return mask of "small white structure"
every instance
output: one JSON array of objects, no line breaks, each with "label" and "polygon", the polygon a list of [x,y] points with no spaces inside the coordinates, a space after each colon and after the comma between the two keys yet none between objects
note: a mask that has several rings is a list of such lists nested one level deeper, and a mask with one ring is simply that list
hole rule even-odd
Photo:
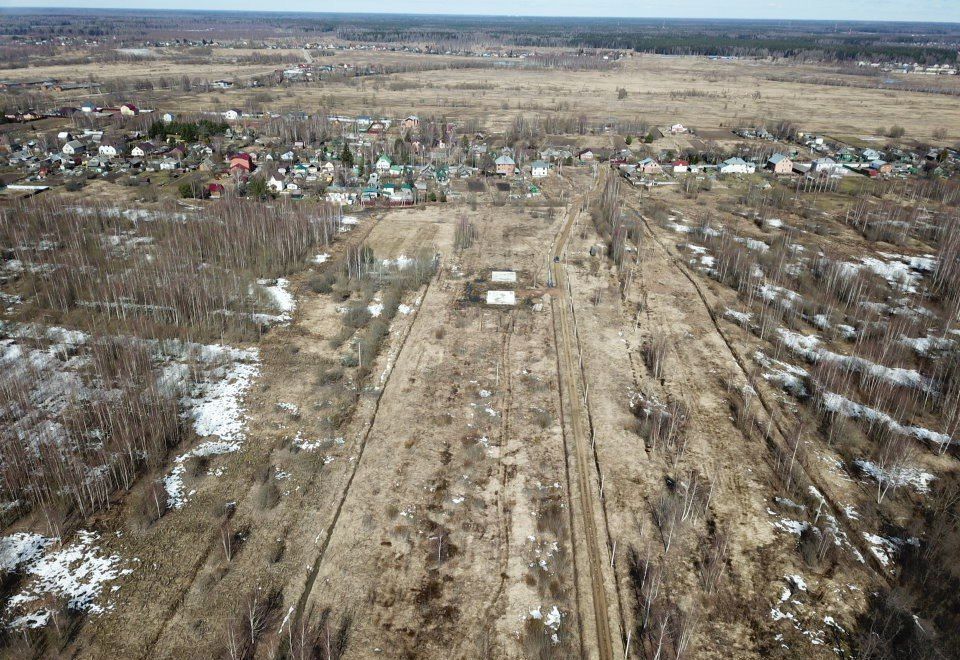
[{"label": "small white structure", "polygon": [[491,290],[487,292],[486,301],[488,305],[504,305],[511,306],[516,304],[516,297],[514,291],[502,290]]},{"label": "small white structure", "polygon": [[531,168],[531,176],[534,178],[546,178],[549,174],[549,163],[538,160],[532,163]]},{"label": "small white structure", "polygon": [[491,277],[491,281],[501,283],[516,283],[517,279],[517,275],[515,271],[492,271]]},{"label": "small white structure", "polygon": [[278,193],[283,192],[286,187],[284,181],[272,176],[267,183],[268,188],[273,191]]},{"label": "small white structure", "polygon": [[392,159],[388,156],[384,154],[379,157],[375,164],[375,168],[378,173],[383,174],[388,173],[392,165]]},{"label": "small white structure", "polygon": [[235,109],[228,109],[222,113],[223,119],[230,121],[234,121],[239,119],[242,115],[242,111]]},{"label": "small white structure", "polygon": [[823,157],[815,160],[811,163],[810,171],[822,174],[832,175],[837,174],[842,174],[845,168],[842,164],[838,163],[830,157]]}]

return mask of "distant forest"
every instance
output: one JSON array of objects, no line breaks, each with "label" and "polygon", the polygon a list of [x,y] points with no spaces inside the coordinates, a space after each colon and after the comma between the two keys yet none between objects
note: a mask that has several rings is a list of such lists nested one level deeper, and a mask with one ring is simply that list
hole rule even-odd
[{"label": "distant forest", "polygon": [[518,49],[551,47],[622,50],[669,55],[688,55],[790,58],[839,62],[862,60],[887,62],[956,63],[960,46],[960,25],[936,23],[853,22],[744,20],[634,19],[558,18],[367,14],[149,11],[130,10],[28,9],[0,9],[0,35],[11,41],[55,37],[110,38],[128,41],[217,40],[244,39],[318,41],[334,37],[359,43],[399,44],[460,49],[480,47]]}]

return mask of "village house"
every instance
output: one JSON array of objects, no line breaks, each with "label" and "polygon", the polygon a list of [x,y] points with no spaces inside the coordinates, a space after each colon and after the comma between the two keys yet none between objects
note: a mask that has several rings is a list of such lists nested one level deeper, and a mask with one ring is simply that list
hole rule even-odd
[{"label": "village house", "polygon": [[131,156],[141,158],[148,156],[156,151],[156,146],[150,141],[136,144],[131,149]]},{"label": "village house", "polygon": [[835,174],[842,173],[844,169],[843,165],[839,164],[833,159],[829,157],[822,157],[817,159],[816,159],[811,163],[810,172],[814,173],[831,175]]},{"label": "village house", "polygon": [[382,154],[375,163],[375,169],[379,174],[383,175],[388,173],[393,165],[392,160],[388,155]]},{"label": "village house", "polygon": [[86,151],[85,145],[81,142],[77,140],[70,140],[62,148],[63,153],[71,156],[83,153]]},{"label": "village house", "polygon": [[219,183],[210,183],[208,187],[208,195],[210,199],[219,199],[224,195],[225,189],[223,185]]},{"label": "village house", "polygon": [[325,197],[326,201],[343,206],[346,205],[351,205],[355,203],[357,195],[356,192],[351,191],[338,186],[330,186],[325,193]]},{"label": "village house", "polygon": [[732,157],[720,164],[718,171],[722,174],[753,174],[756,169],[755,164],[746,161],[738,157]]},{"label": "village house", "polygon": [[675,135],[680,134],[688,133],[688,129],[678,122],[670,127],[670,133]]},{"label": "village house", "polygon": [[135,105],[131,103],[123,103],[119,108],[119,113],[123,116],[135,116],[139,114],[139,108]]},{"label": "village house", "polygon": [[588,148],[581,151],[577,153],[577,159],[583,162],[593,162],[596,158],[595,154],[593,150]]},{"label": "village house", "polygon": [[641,174],[651,176],[659,175],[663,173],[663,170],[660,164],[652,158],[647,157],[637,163],[637,169]]},{"label": "village house", "polygon": [[166,112],[161,117],[161,121],[166,124],[172,123],[176,117],[172,113]]},{"label": "village house", "polygon": [[414,200],[413,188],[409,183],[404,183],[399,186],[393,186],[389,194],[389,201],[394,204],[411,204]]},{"label": "village house", "polygon": [[229,168],[232,173],[250,173],[254,168],[254,166],[251,155],[246,153],[239,153],[231,157],[229,163]]},{"label": "village house", "polygon": [[543,178],[548,176],[550,167],[548,163],[538,160],[531,163],[531,176],[534,178]]},{"label": "village house", "polygon": [[403,127],[409,129],[414,129],[419,127],[420,123],[419,119],[416,115],[412,115],[403,120]]},{"label": "village house", "polygon": [[125,143],[122,139],[115,138],[102,140],[98,148],[98,155],[113,158],[123,155],[125,147]]},{"label": "village house", "polygon": [[556,147],[548,147],[541,151],[539,155],[542,160],[547,161],[564,161],[573,157],[573,153],[567,149]]},{"label": "village house", "polygon": [[513,176],[516,171],[516,163],[514,159],[507,154],[503,154],[495,160],[495,170],[497,175],[506,176]]},{"label": "village house", "polygon": [[893,169],[893,165],[890,163],[879,159],[871,162],[869,168],[873,172],[884,175],[892,173]]},{"label": "village house", "polygon": [[241,110],[233,109],[229,109],[221,113],[222,118],[228,121],[233,121],[237,120],[241,118],[243,114]]},{"label": "village house", "polygon": [[785,155],[780,153],[778,153],[771,156],[768,160],[766,164],[767,169],[771,170],[775,174],[790,174],[793,170],[793,163],[791,159]]}]

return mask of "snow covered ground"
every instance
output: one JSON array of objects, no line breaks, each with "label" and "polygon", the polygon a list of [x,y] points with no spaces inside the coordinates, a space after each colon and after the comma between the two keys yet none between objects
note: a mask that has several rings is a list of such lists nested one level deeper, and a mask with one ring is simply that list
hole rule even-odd
[{"label": "snow covered ground", "polygon": [[63,601],[69,609],[94,614],[101,614],[112,606],[104,596],[104,588],[118,578],[132,572],[123,559],[116,555],[105,554],[96,546],[100,536],[91,531],[79,531],[72,542],[62,547],[57,547],[58,539],[44,537],[34,534],[17,534],[0,539],[0,563],[24,576],[21,587],[8,599],[4,614],[10,628],[36,628],[45,625],[52,615],[46,603],[49,597]]},{"label": "snow covered ground", "polygon": [[892,384],[924,390],[931,387],[930,379],[920,374],[917,370],[881,365],[859,357],[840,354],[819,346],[820,340],[816,334],[808,335],[778,327],[777,333],[782,343],[794,352],[811,362],[825,361],[840,363],[847,367],[854,372],[865,374],[888,382]]},{"label": "snow covered ground", "polygon": [[265,321],[279,323],[289,323],[296,308],[296,302],[294,297],[289,290],[289,281],[283,278],[279,278],[275,280],[258,279],[258,284],[262,287],[269,297],[273,305],[278,309],[280,313],[273,317],[266,315],[261,315]]},{"label": "snow covered ground", "polygon": [[164,480],[170,508],[181,509],[193,492],[185,493],[183,479],[186,470],[185,463],[189,458],[212,456],[239,451],[246,435],[246,418],[243,400],[259,373],[259,353],[257,349],[235,349],[228,347],[216,347],[224,349],[219,354],[229,356],[227,362],[210,370],[206,378],[194,386],[189,394],[181,399],[182,416],[192,421],[194,430],[199,437],[209,439],[174,459],[174,466]]},{"label": "snow covered ground", "polygon": [[956,441],[951,439],[948,435],[936,432],[922,427],[902,425],[886,413],[852,401],[836,393],[828,392],[821,397],[822,405],[829,411],[839,413],[847,417],[858,419],[862,418],[872,422],[878,422],[886,425],[893,431],[897,433],[910,436],[942,446]]}]

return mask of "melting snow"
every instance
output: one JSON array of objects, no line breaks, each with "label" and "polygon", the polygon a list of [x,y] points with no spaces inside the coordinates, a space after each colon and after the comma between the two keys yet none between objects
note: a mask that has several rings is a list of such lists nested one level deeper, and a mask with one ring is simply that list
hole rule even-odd
[{"label": "melting snow", "polygon": [[216,369],[214,373],[196,386],[190,396],[185,397],[180,401],[184,409],[183,417],[192,419],[197,436],[220,438],[202,443],[174,459],[174,467],[164,480],[170,508],[180,509],[190,494],[185,494],[182,478],[185,472],[184,464],[190,457],[218,455],[238,451],[245,437],[246,423],[242,402],[259,372],[259,354],[257,349],[242,350],[225,347],[206,347],[212,349],[221,349],[238,361],[229,366]]},{"label": "melting snow", "polygon": [[262,286],[270,298],[273,303],[281,313],[275,320],[279,322],[289,322],[292,313],[296,307],[296,301],[292,294],[288,291],[289,281],[283,278],[278,278],[274,284],[270,284],[271,280],[258,280],[258,284]]},{"label": "melting snow", "polygon": [[56,541],[56,539],[42,536],[34,533],[22,532],[0,538],[0,571],[7,573],[14,571],[22,565],[26,563],[35,561],[50,544]]},{"label": "melting snow", "polygon": [[884,470],[872,462],[858,458],[854,463],[860,470],[881,484],[886,483],[895,488],[906,485],[911,486],[917,493],[928,493],[930,484],[934,480],[935,476],[918,468],[910,467],[901,467],[890,470]]},{"label": "melting snow", "polygon": [[827,410],[838,413],[851,418],[862,418],[872,422],[879,422],[885,424],[894,432],[914,437],[943,446],[954,442],[948,435],[936,432],[922,427],[902,425],[884,412],[854,402],[836,393],[828,392],[822,396],[822,403]]},{"label": "melting snow", "polygon": [[[48,594],[65,599],[70,609],[98,615],[110,607],[99,602],[102,590],[106,584],[133,570],[121,568],[122,561],[118,555],[102,555],[95,546],[99,538],[97,534],[87,531],[79,531],[74,541],[63,548],[48,552],[26,564],[23,570],[28,577],[24,588],[8,600],[7,609],[12,613],[29,609],[29,606]],[[49,612],[42,608],[18,617],[11,622],[11,627],[39,627],[45,624],[49,618]]]},{"label": "melting snow", "polygon": [[823,361],[836,362],[849,367],[851,371],[865,373],[873,377],[898,385],[920,389],[928,389],[931,385],[930,380],[915,370],[881,365],[859,357],[839,354],[818,346],[821,340],[815,335],[806,335],[779,327],[777,331],[782,342],[789,348],[811,362]]}]

